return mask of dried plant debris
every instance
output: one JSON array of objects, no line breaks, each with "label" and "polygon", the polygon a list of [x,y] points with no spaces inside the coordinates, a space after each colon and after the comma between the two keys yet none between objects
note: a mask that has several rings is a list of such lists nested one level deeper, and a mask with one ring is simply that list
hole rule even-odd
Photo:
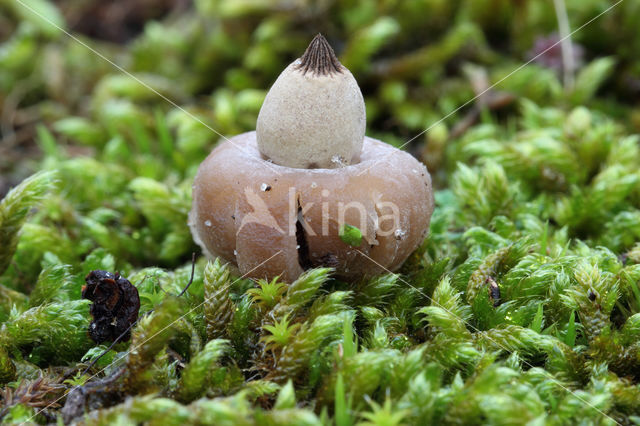
[{"label": "dried plant debris", "polygon": [[91,300],[90,311],[93,320],[89,326],[89,335],[93,341],[99,344],[108,341],[128,341],[130,337],[130,328],[137,321],[140,307],[140,301],[138,290],[126,279],[117,274],[101,270],[93,270],[85,277],[86,285],[82,287],[82,298]]},{"label": "dried plant debris", "polygon": [[17,388],[13,389],[9,387],[5,387],[1,394],[3,407],[0,411],[0,416],[4,417],[13,411],[18,411],[20,407],[25,407],[29,409],[36,409],[42,413],[44,418],[55,419],[55,415],[50,412],[60,407],[59,401],[64,391],[64,387],[53,378],[42,376],[34,380],[23,380]]},{"label": "dried plant debris", "polygon": [[[561,44],[530,63],[526,61],[558,42],[556,12],[541,2],[504,0],[299,2],[169,2],[135,1],[134,27],[122,32],[122,17],[111,16],[81,40],[133,74],[145,86],[118,71],[46,21],[76,33],[79,15],[88,26],[114,7],[110,2],[23,1],[48,19],[43,21],[16,1],[0,1],[0,233],[0,424],[322,425],[519,424],[640,424],[640,78],[640,42],[637,36],[640,13],[637,2],[624,1],[572,35],[574,84],[565,86]],[[332,54],[321,39],[305,59],[306,78],[329,79],[347,73],[335,71],[339,60],[359,81],[367,111],[367,135],[393,143],[422,158],[433,177],[436,203],[427,239],[398,271],[349,283],[336,278],[333,254],[320,259],[325,268],[309,269],[295,281],[243,279],[229,264],[198,254],[191,280],[193,242],[187,225],[195,170],[216,144],[220,134],[233,135],[253,129],[268,88],[320,30],[336,51]],[[572,31],[614,4],[605,0],[565,0]],[[134,37],[126,44],[104,44],[90,35],[113,40]],[[272,196],[280,183],[269,182],[260,196]],[[128,323],[131,338],[113,344]],[[148,87],[177,103],[171,106]]]},{"label": "dried plant debris", "polygon": [[60,412],[62,419],[65,423],[69,423],[75,419],[84,415],[86,412],[112,406],[118,403],[122,400],[123,395],[116,383],[124,373],[124,369],[121,368],[113,372],[110,376],[81,385],[75,386],[70,389],[65,399],[65,403]]}]

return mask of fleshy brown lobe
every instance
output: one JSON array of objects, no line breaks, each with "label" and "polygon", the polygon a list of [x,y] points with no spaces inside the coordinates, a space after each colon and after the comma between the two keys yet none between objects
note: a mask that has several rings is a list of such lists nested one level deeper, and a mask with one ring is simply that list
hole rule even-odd
[{"label": "fleshy brown lobe", "polygon": [[[360,162],[340,169],[302,169],[280,166],[264,161],[258,149],[255,132],[247,132],[219,145],[200,166],[194,185],[194,202],[190,223],[194,238],[203,249],[237,265],[241,274],[255,278],[272,278],[279,275],[283,281],[292,282],[308,267],[325,266],[335,268],[337,277],[349,280],[396,270],[425,239],[434,205],[431,179],[425,167],[409,154],[384,143],[367,137]],[[341,222],[340,204],[344,206],[344,222],[361,229],[364,243],[359,247],[352,247],[341,240],[339,233]],[[390,223],[390,205],[398,206],[398,222]],[[359,209],[350,207],[350,203],[363,206],[366,213],[363,218]]]}]

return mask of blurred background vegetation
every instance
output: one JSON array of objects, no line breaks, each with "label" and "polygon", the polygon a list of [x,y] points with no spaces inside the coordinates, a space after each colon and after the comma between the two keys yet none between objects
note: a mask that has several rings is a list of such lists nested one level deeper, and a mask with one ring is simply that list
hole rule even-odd
[{"label": "blurred background vegetation", "polygon": [[[145,153],[146,144],[158,139],[158,131],[166,132],[166,144],[153,147],[166,157],[164,167],[154,167],[155,158],[135,165],[134,173],[155,178],[168,171],[189,174],[219,137],[107,62],[111,60],[155,90],[180,105],[225,136],[254,129],[256,116],[266,91],[283,68],[302,53],[314,33],[323,32],[360,83],[366,100],[369,134],[395,144],[403,144],[496,82],[498,86],[442,122],[456,137],[474,120],[472,110],[492,111],[483,118],[508,123],[518,114],[519,100],[525,98],[542,105],[575,106],[585,104],[622,120],[633,131],[640,129],[640,113],[636,102],[640,94],[640,40],[637,36],[640,3],[626,0],[572,36],[575,70],[562,70],[561,46],[557,45],[514,74],[502,79],[559,39],[556,12],[550,0],[425,0],[413,1],[197,0],[137,0],[101,2],[85,0],[0,1],[0,116],[2,193],[36,168],[33,163],[43,156],[43,147],[35,146],[38,125],[44,124],[57,137],[59,148],[75,156],[105,150],[118,158],[118,138],[130,151]],[[604,0],[565,0],[571,29],[576,29],[614,4]],[[420,156],[428,136],[415,139],[407,148]],[[440,156],[441,147],[432,146],[436,159],[428,159],[434,169],[447,164]],[[576,75],[573,87],[563,87],[563,72]],[[434,139],[442,138],[443,130],[439,125]],[[64,34],[68,30],[77,40]]]},{"label": "blurred background vegetation", "polygon": [[[640,424],[640,289],[640,102],[640,2],[633,0],[343,0],[0,0],[0,200],[0,262],[0,384],[9,383],[3,392],[2,421],[24,421],[88,376],[62,381],[63,374],[80,373],[102,349],[87,338],[88,307],[79,297],[84,276],[92,269],[119,270],[139,288],[143,311],[158,310],[134,330],[133,342],[141,342],[189,310],[168,332],[127,358],[127,343],[114,348],[93,370],[123,361],[128,373],[120,395],[138,396],[93,417],[105,424],[118,420],[180,424],[206,419],[233,423],[250,418],[261,424],[354,424],[436,423],[551,424]],[[314,270],[295,284],[231,281],[225,267],[199,258],[194,283],[183,299],[172,298],[188,283],[191,253],[197,250],[186,225],[193,175],[219,139],[253,129],[266,91],[284,67],[300,55],[316,33],[322,32],[361,85],[367,108],[367,134],[407,150],[427,164],[438,190],[429,238],[398,274],[350,285],[329,279],[327,270]],[[558,44],[563,12],[573,33],[568,51]],[[38,422],[57,421],[54,404],[37,417]],[[498,302],[485,289],[492,281],[500,290]],[[227,399],[196,400],[200,395]]]}]

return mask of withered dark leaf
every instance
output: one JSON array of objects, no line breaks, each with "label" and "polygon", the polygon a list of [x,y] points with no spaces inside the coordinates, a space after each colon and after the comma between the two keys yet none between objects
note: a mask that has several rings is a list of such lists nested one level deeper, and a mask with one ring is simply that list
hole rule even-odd
[{"label": "withered dark leaf", "polygon": [[122,335],[119,341],[126,341],[130,339],[130,328],[137,320],[140,307],[140,301],[137,288],[120,275],[101,270],[93,270],[85,278],[86,284],[82,289],[82,298],[91,300],[90,313],[93,319],[89,327],[89,336],[97,343],[108,341],[113,341]]},{"label": "withered dark leaf", "polygon": [[501,303],[500,297],[501,298],[500,288],[493,278],[489,277],[488,276],[487,281],[488,285],[489,283],[488,290],[489,298],[494,308],[499,306]]}]

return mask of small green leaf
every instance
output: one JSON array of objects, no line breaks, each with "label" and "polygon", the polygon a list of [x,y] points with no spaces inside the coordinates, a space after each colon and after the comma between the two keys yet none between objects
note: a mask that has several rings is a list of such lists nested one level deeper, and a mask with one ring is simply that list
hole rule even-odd
[{"label": "small green leaf", "polygon": [[537,310],[536,314],[530,326],[530,328],[538,333],[540,333],[542,329],[543,319],[543,305],[544,304],[540,303]]},{"label": "small green leaf", "polygon": [[25,3],[21,2],[5,2],[6,6],[12,8],[19,17],[20,20],[25,20],[37,27],[39,31],[49,37],[62,36],[67,24],[62,14],[58,8],[53,2],[45,0],[31,0]]},{"label": "small green leaf", "polygon": [[362,242],[362,234],[359,228],[348,224],[344,224],[340,229],[339,234],[341,240],[347,244],[355,247],[359,247]]},{"label": "small green leaf", "polygon": [[565,338],[565,343],[569,346],[574,348],[576,336],[575,315],[575,311],[572,311],[570,317],[567,332]]},{"label": "small green leaf", "polygon": [[629,283],[629,287],[630,287],[634,295],[637,306],[640,307],[640,290],[637,283],[634,281],[630,281]]},{"label": "small green leaf", "polygon": [[101,129],[89,120],[82,117],[72,117],[74,116],[61,119],[57,121],[53,124],[54,129],[65,136],[84,145],[91,146],[100,146],[106,142],[106,136]]},{"label": "small green leaf", "polygon": [[90,376],[81,373],[81,371],[79,371],[71,378],[67,379],[62,382],[70,386],[83,386],[90,378]]},{"label": "small green leaf", "polygon": [[47,127],[41,124],[36,127],[37,136],[36,141],[38,145],[44,154],[49,157],[58,158],[60,157],[60,150],[58,146],[55,138],[47,128]]},{"label": "small green leaf", "polygon": [[14,380],[16,375],[16,368],[10,357],[6,350],[2,347],[0,347],[0,384],[4,385],[9,382]]},{"label": "small green leaf", "polygon": [[616,62],[613,57],[603,57],[593,61],[584,67],[577,75],[574,88],[570,96],[575,105],[579,105],[586,102],[592,98],[605,81],[606,79],[610,77],[614,69]]},{"label": "small green leaf", "polygon": [[279,410],[288,409],[292,409],[296,406],[295,392],[291,380],[289,380],[284,387],[282,387],[279,393],[275,404],[274,409]]},{"label": "small green leaf", "polygon": [[56,178],[56,172],[39,172],[26,179],[21,183],[10,191],[4,198],[0,200],[0,275],[4,272],[8,266],[14,254],[18,244],[18,234],[25,222],[28,214],[37,202],[44,198],[45,194],[52,188]]},{"label": "small green leaf", "polygon": [[350,320],[344,322],[343,327],[343,357],[348,358],[354,356],[357,352],[357,343],[354,339],[353,326],[353,318],[350,318]]},{"label": "small green leaf", "polygon": [[336,426],[350,426],[354,424],[354,420],[351,413],[352,398],[346,396],[344,382],[342,374],[338,373],[337,379],[334,390],[335,396],[335,413],[334,417]]}]

